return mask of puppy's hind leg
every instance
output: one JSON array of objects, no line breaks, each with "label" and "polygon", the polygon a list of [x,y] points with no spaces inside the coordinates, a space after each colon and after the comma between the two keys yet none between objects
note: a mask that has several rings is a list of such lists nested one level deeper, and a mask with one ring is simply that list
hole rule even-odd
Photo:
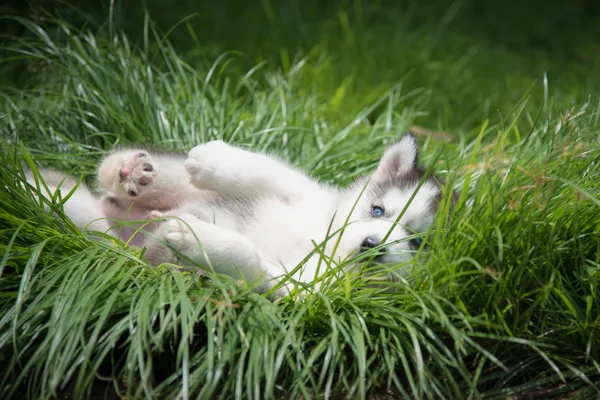
[{"label": "puppy's hind leg", "polygon": [[198,190],[189,184],[189,178],[183,164],[185,159],[184,154],[172,153],[160,153],[137,149],[127,149],[113,152],[103,160],[98,170],[98,181],[103,192],[113,198],[125,211],[134,202],[138,208],[148,211],[173,209],[184,199],[198,194]]},{"label": "puppy's hind leg", "polygon": [[[66,199],[62,204],[64,213],[80,231],[85,232],[96,231],[105,234],[110,234],[110,225],[103,210],[99,199],[95,197],[84,183],[78,181],[74,178],[52,169],[39,169],[39,177],[29,171],[26,176],[28,183],[35,187],[39,187],[41,195],[50,202],[53,198],[62,199]],[[40,176],[47,186],[44,187],[37,181]],[[49,206],[45,205],[46,211],[49,211]]]}]

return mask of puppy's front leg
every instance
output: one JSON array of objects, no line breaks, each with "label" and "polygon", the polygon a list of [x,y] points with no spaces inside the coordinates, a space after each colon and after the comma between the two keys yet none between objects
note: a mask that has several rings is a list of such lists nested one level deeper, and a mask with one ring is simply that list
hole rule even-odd
[{"label": "puppy's front leg", "polygon": [[179,263],[183,265],[192,266],[198,265],[213,268],[215,272],[224,274],[237,278],[243,277],[250,283],[260,280],[262,288],[268,288],[273,286],[282,278],[285,273],[282,269],[264,260],[256,246],[246,237],[236,232],[205,222],[190,214],[181,214],[178,219],[171,219],[165,222],[157,234],[165,239],[170,246],[193,262],[192,263],[179,256]]},{"label": "puppy's front leg", "polygon": [[212,190],[224,195],[270,194],[286,200],[291,200],[296,196],[314,188],[317,184],[303,173],[284,163],[267,155],[243,150],[229,145],[221,141],[215,141],[197,146],[191,150],[185,163],[185,167],[190,175],[191,183],[201,189]]}]

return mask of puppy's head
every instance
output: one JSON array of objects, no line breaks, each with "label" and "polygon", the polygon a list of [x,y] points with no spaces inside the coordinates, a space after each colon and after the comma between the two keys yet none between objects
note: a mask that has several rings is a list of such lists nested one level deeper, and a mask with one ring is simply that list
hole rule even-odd
[{"label": "puppy's head", "polygon": [[408,133],[384,152],[376,170],[371,176],[356,203],[342,237],[343,246],[349,255],[369,251],[376,255],[375,261],[388,264],[395,264],[409,261],[422,244],[424,235],[433,221],[441,198],[441,188],[438,180],[432,175],[426,176],[426,171],[418,165],[418,148],[416,139]]}]

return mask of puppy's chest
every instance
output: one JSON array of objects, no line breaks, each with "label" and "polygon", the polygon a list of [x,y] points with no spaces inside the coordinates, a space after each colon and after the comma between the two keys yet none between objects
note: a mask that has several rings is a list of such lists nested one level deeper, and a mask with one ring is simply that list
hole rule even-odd
[{"label": "puppy's chest", "polygon": [[287,253],[291,255],[299,252],[305,255],[313,248],[312,241],[319,243],[325,239],[331,216],[330,207],[319,202],[305,201],[292,204],[276,199],[263,199],[253,204],[253,217],[246,220],[246,224],[239,226],[242,233],[248,237],[264,251],[270,253]]}]

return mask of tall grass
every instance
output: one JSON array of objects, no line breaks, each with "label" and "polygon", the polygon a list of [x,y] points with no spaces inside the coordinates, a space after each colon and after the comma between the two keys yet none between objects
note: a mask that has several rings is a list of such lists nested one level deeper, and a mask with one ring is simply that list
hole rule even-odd
[{"label": "tall grass", "polygon": [[[6,42],[5,51],[29,65],[32,82],[24,88],[5,87],[2,91],[0,186],[0,391],[4,397],[54,398],[62,395],[77,398],[106,393],[138,398],[341,398],[486,398],[571,396],[592,397],[600,392],[600,298],[600,230],[598,108],[595,101],[581,101],[564,109],[568,96],[582,98],[584,86],[560,88],[556,99],[548,82],[533,86],[522,76],[507,87],[518,96],[507,101],[502,90],[481,99],[480,86],[489,72],[450,50],[437,67],[441,74],[455,72],[428,87],[422,67],[432,65],[427,51],[443,43],[443,26],[416,44],[401,35],[387,35],[391,44],[411,56],[402,60],[403,79],[396,79],[398,61],[391,56],[389,64],[355,58],[357,54],[378,54],[370,45],[387,31],[374,29],[372,38],[355,36],[350,44],[335,51],[326,43],[280,68],[260,64],[246,70],[234,51],[210,61],[183,59],[149,22],[142,45],[134,45],[119,31],[80,31],[59,20],[48,26],[21,19],[33,37]],[[303,299],[271,300],[224,276],[213,280],[164,266],[153,268],[141,261],[137,249],[89,240],[72,226],[44,213],[34,187],[24,184],[24,164],[50,165],[92,181],[95,165],[114,145],[142,143],[179,151],[216,138],[279,154],[323,181],[342,184],[374,168],[384,147],[415,122],[434,128],[453,129],[454,141],[449,143],[426,137],[420,139],[424,163],[439,160],[434,167],[461,195],[449,221],[441,212],[427,252],[413,264],[405,278],[382,285],[364,275],[348,274]],[[369,89],[355,82],[372,73],[366,82],[380,81]],[[459,73],[468,66],[479,73],[472,79]],[[480,100],[486,109],[469,109]]]}]

